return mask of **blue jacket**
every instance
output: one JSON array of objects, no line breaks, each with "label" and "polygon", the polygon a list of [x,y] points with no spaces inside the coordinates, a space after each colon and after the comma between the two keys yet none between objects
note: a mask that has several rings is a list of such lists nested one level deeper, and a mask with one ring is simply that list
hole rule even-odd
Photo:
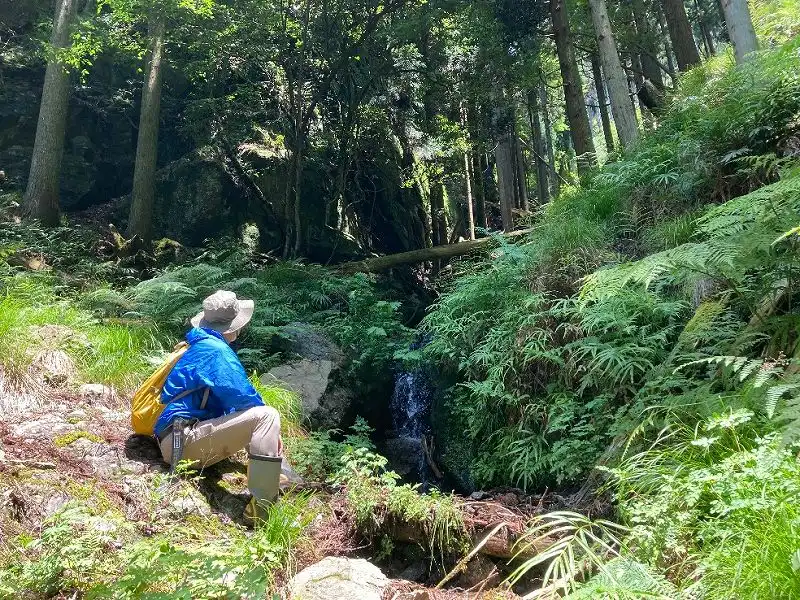
[{"label": "blue jacket", "polygon": [[[206,420],[264,405],[261,397],[250,382],[242,365],[234,351],[219,333],[208,329],[194,328],[188,332],[186,339],[190,346],[176,364],[168,376],[162,392],[161,402],[167,405],[153,428],[158,436],[176,417]],[[187,390],[210,387],[208,400],[205,410],[200,410],[204,388],[172,402],[173,398]]]}]

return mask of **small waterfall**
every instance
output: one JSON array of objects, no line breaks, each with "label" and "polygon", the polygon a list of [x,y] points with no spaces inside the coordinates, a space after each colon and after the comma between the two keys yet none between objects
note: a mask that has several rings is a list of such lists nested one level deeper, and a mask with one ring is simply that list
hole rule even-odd
[{"label": "small waterfall", "polygon": [[396,376],[394,389],[390,404],[392,419],[396,437],[386,441],[387,454],[395,469],[403,476],[425,484],[431,481],[432,475],[422,446],[430,432],[429,416],[432,396],[432,387],[429,379],[421,368],[411,372],[400,373]]}]

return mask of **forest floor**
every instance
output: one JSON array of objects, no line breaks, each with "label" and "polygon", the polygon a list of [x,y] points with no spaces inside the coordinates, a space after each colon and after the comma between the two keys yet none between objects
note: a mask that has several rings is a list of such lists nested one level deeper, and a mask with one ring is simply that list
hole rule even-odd
[{"label": "forest floor", "polygon": [[[171,479],[153,440],[130,434],[128,399],[119,396],[110,388],[96,384],[82,385],[76,392],[63,377],[55,387],[43,386],[34,393],[0,391],[4,418],[0,425],[0,540],[40,535],[46,525],[73,500],[85,505],[98,517],[93,526],[104,534],[103,543],[113,553],[140,540],[162,536],[170,538],[190,536],[199,544],[250,535],[241,517],[248,499],[244,456],[235,456],[197,474]],[[508,589],[498,587],[505,577],[507,560],[490,559],[479,554],[459,569],[442,590],[434,587],[462,556],[438,561],[420,551],[426,540],[416,539],[417,544],[404,544],[402,539],[378,563],[391,580],[384,597],[393,599],[518,598]],[[327,556],[351,556],[375,560],[380,550],[360,534],[342,490],[323,483],[310,482],[301,489],[288,490],[287,495],[307,494],[313,516],[293,550],[285,568],[275,575],[274,589],[283,590],[291,575]],[[456,499],[462,511],[465,524],[477,537],[505,522],[505,549],[513,547],[513,535],[520,532],[533,514],[565,506],[566,499],[552,494],[530,496],[509,488]],[[58,362],[49,356],[44,362]]]}]

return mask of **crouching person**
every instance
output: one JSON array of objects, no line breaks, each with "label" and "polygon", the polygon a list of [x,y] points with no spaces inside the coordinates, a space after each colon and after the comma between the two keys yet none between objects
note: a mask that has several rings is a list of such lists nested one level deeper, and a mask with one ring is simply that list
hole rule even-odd
[{"label": "crouching person", "polygon": [[203,301],[203,311],[191,319],[192,327],[186,337],[189,347],[170,371],[163,388],[161,402],[166,405],[154,428],[164,461],[174,465],[179,460],[188,460],[200,468],[214,464],[245,448],[249,451],[248,486],[253,497],[244,515],[250,519],[263,518],[266,508],[277,499],[279,491],[282,447],[280,436],[280,416],[274,408],[267,406],[250,382],[242,365],[231,346],[242,329],[253,317],[254,301],[239,300],[233,292],[218,291]]}]

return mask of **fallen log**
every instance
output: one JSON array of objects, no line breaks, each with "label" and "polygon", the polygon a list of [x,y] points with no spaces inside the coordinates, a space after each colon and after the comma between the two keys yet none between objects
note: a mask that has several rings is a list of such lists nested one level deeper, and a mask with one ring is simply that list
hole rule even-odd
[{"label": "fallen log", "polygon": [[[464,255],[492,246],[496,243],[495,237],[487,237],[453,244],[449,244],[394,254],[370,258],[358,261],[343,263],[335,267],[340,271],[346,274],[351,274],[360,272],[369,273],[379,272],[403,265],[419,263],[429,261],[446,259]],[[502,234],[503,238],[512,239],[524,236],[532,232],[533,228]]]}]

